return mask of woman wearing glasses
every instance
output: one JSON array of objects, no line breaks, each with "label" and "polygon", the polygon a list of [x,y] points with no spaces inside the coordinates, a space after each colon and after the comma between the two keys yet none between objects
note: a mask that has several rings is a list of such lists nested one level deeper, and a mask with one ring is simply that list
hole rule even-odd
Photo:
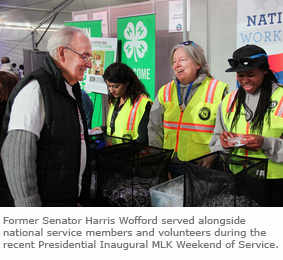
[{"label": "woman wearing glasses", "polygon": [[[182,162],[191,160],[204,155],[210,152],[208,145],[214,129],[217,108],[223,97],[227,92],[228,85],[212,77],[202,48],[191,40],[174,46],[171,52],[170,61],[175,74],[174,79],[160,89],[151,109],[150,118],[148,127],[149,137],[149,145],[157,147],[162,147],[168,149],[174,149],[174,154],[169,166],[169,169],[172,179],[183,174],[183,167]],[[202,161],[202,166],[209,166],[209,161]]]},{"label": "woman wearing glasses", "polygon": [[136,140],[138,143],[148,144],[147,126],[152,102],[144,86],[135,73],[130,67],[125,64],[119,62],[115,62],[108,67],[104,72],[103,77],[107,85],[109,92],[108,100],[110,105],[107,120],[107,126],[93,128],[92,131],[102,130],[107,132],[107,135]]},{"label": "woman wearing glasses", "polygon": [[[283,142],[282,138],[283,130],[283,89],[273,72],[269,69],[268,57],[265,50],[255,45],[247,45],[236,50],[233,54],[233,59],[228,60],[231,67],[225,72],[237,72],[237,79],[240,85],[238,89],[226,96],[218,109],[216,123],[215,131],[210,143],[211,151],[225,150],[237,155],[269,159],[267,175],[268,201],[268,206],[283,206]],[[236,139],[237,142],[232,142]]]}]

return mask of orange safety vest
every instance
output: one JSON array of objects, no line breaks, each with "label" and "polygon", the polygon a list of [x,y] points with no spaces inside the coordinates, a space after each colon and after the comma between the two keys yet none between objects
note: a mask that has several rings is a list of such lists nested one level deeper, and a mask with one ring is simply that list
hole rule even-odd
[{"label": "orange safety vest", "polygon": [[208,77],[206,77],[182,113],[180,109],[177,93],[177,86],[173,81],[163,86],[158,93],[159,102],[163,105],[165,109],[163,122],[164,132],[164,139],[163,148],[168,149],[173,149],[181,161],[188,161],[204,155],[210,152],[209,146],[208,146],[214,129],[217,109],[222,100],[223,95],[225,88],[229,89],[227,84],[215,79]]},{"label": "orange safety vest", "polygon": [[[128,98],[125,104],[124,104],[115,121],[115,131],[112,136],[136,140],[138,137],[138,128],[141,120],[144,114],[146,106],[149,100],[152,104],[152,100],[147,97],[143,95],[139,95],[139,96],[135,101],[133,105],[132,104],[130,98]],[[107,134],[111,136],[111,128],[109,127],[111,120],[112,115],[114,110],[115,104],[111,104],[109,108],[107,119]]]},{"label": "orange safety vest", "polygon": [[[279,87],[273,94],[271,98],[271,104],[275,107],[272,107],[270,115],[270,128],[268,122],[267,113],[264,121],[262,135],[267,138],[270,137],[281,138],[283,131],[282,127],[283,123],[283,88]],[[224,123],[228,131],[232,131],[238,134],[251,134],[251,128],[250,123],[246,121],[245,112],[243,104],[241,108],[241,113],[239,119],[237,123],[236,128],[231,129],[232,121],[235,114],[235,110],[236,102],[234,102],[232,110],[230,115],[228,119],[229,109],[233,102],[237,91],[234,91],[226,96],[223,101],[222,106],[222,112]],[[283,163],[275,163],[269,160],[268,163],[267,178],[272,179],[283,178]],[[250,151],[240,147],[232,149],[232,154],[249,157],[260,158],[267,158],[261,149],[257,151]],[[236,172],[240,170],[234,171]]]}]

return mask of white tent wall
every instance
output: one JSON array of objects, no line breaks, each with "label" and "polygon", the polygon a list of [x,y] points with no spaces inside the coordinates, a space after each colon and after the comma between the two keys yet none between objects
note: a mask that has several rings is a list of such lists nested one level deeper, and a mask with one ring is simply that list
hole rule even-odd
[{"label": "white tent wall", "polygon": [[[236,88],[236,80],[235,73],[225,73],[225,70],[228,66],[227,59],[230,58],[237,45],[236,39],[237,29],[237,0],[191,0],[191,18],[190,16],[191,28],[187,35],[187,39],[192,40],[200,44],[203,48],[209,62],[212,74],[214,77],[229,84],[231,92]],[[169,19],[169,0],[153,0],[139,3],[105,7],[105,8],[90,9],[81,11],[73,12],[64,17],[71,17],[65,21],[71,21],[75,14],[88,14],[88,20],[92,20],[93,12],[108,11],[109,29],[110,32],[109,37],[117,37],[117,17],[148,13],[152,12],[156,12],[156,93],[161,86],[172,80],[173,75],[173,71],[169,62],[169,55],[172,47],[177,44],[183,41],[183,33],[168,33]],[[23,49],[33,49],[31,30],[0,29],[0,57],[7,56],[18,65],[23,63]],[[54,32],[48,31],[39,44],[37,48],[41,51],[47,51],[46,47],[48,39]],[[44,31],[37,30],[35,37],[35,42],[39,41]]]},{"label": "white tent wall", "polygon": [[233,52],[237,49],[237,0],[211,0],[210,7],[210,28],[209,39],[207,43],[207,48],[209,48],[209,52],[208,57],[212,74],[214,76],[220,80],[229,84],[229,93],[236,89],[236,73],[228,73],[224,71],[230,67],[227,60],[232,57]]},{"label": "white tent wall", "polygon": [[[1,58],[5,56],[10,58],[11,63],[17,63],[17,69],[20,64],[24,64],[23,49],[33,50],[33,36],[36,43],[40,39],[44,32],[45,31],[38,31],[32,36],[31,30],[13,29],[0,28],[0,56]],[[41,51],[47,51],[47,44],[48,38],[55,32],[47,32],[40,42],[37,48]]]},{"label": "white tent wall", "polygon": [[23,62],[23,50],[21,49],[31,49],[32,47],[32,42],[31,31],[26,30],[6,29],[2,29],[1,27],[0,32],[0,57],[9,57],[11,62],[17,64],[17,66],[24,63]]}]

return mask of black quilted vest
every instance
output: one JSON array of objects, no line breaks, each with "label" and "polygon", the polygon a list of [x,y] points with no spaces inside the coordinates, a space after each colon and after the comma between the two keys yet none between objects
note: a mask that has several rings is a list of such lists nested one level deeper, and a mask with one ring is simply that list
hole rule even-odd
[{"label": "black quilted vest", "polygon": [[49,55],[45,60],[43,66],[30,74],[17,84],[8,101],[2,127],[0,143],[1,147],[6,136],[11,109],[14,99],[19,92],[30,80],[35,78],[39,83],[43,97],[46,116],[43,128],[40,134],[40,138],[37,142],[37,158],[36,162],[37,168],[37,183],[43,206],[76,206],[77,202],[88,204],[90,189],[90,169],[89,150],[87,149],[88,158],[87,159],[87,165],[83,176],[82,185],[82,190],[80,198],[78,200],[78,182],[80,166],[80,159],[81,141],[80,128],[78,116],[78,109],[80,110],[84,125],[84,137],[88,147],[87,125],[84,112],[82,108],[82,104],[80,87],[77,82],[72,88],[76,101],[68,94],[61,71],[55,66]]}]

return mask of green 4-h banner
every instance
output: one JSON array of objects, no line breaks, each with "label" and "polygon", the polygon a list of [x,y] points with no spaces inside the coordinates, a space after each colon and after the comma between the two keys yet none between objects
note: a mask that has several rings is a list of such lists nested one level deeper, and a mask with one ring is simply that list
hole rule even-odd
[{"label": "green 4-h banner", "polygon": [[154,100],[155,94],[155,14],[146,14],[142,15],[118,18],[117,23],[118,40],[121,45],[121,61],[131,67],[145,86],[150,95],[150,99]]},{"label": "green 4-h banner", "polygon": [[[101,20],[92,20],[90,21],[75,21],[65,22],[65,26],[71,26],[78,27],[84,30],[84,31],[89,39],[92,37],[102,37],[102,33]],[[90,92],[92,93],[88,93],[94,105],[93,117],[92,120],[92,127],[101,126],[102,124],[102,95],[98,93],[96,93]],[[83,89],[85,89],[86,79],[86,74],[85,72],[85,77],[83,81],[81,82],[80,83]]]},{"label": "green 4-h banner", "polygon": [[89,21],[71,21],[65,22],[65,26],[71,26],[78,27],[84,30],[88,38],[93,37],[102,37],[101,20],[91,20]]}]

